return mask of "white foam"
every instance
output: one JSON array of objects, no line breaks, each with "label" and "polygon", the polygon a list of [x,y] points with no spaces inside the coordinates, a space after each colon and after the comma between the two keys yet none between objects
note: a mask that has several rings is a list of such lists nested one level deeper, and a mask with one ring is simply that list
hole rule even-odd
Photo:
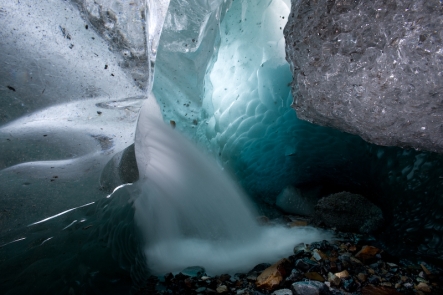
[{"label": "white foam", "polygon": [[134,203],[136,208],[135,219],[145,235],[145,253],[152,273],[158,274],[179,271],[188,266],[199,265],[205,267],[209,275],[228,272],[245,271],[262,262],[271,262],[291,254],[293,246],[300,242],[310,242],[330,238],[330,235],[312,228],[289,229],[282,227],[262,227],[258,226],[252,205],[243,192],[213,160],[208,158],[183,137],[156,117],[147,115],[142,109],[136,133],[135,149],[140,177],[138,184],[139,193]]}]

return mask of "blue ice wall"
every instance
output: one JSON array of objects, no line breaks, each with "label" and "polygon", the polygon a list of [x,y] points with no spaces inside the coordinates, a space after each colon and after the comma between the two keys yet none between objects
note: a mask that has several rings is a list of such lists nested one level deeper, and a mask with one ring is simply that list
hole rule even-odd
[{"label": "blue ice wall", "polygon": [[[273,205],[278,194],[288,185],[320,189],[320,195],[345,190],[363,194],[383,208],[388,224],[383,238],[395,250],[432,256],[441,254],[443,228],[439,219],[443,212],[441,204],[443,165],[442,157],[436,154],[390,147],[382,147],[366,143],[361,138],[332,129],[318,126],[299,120],[290,106],[292,99],[289,86],[292,77],[285,59],[283,30],[289,11],[289,1],[278,0],[246,1],[233,1],[227,13],[226,8],[229,3],[223,2],[205,12],[207,22],[198,23],[178,17],[183,8],[172,0],[169,20],[159,46],[154,92],[161,106],[165,122],[174,121],[177,129],[186,134],[219,160],[220,166],[232,173],[256,202]],[[179,32],[183,33],[179,43],[173,36]],[[188,23],[194,25],[187,29],[179,24]],[[209,37],[207,33],[213,30],[217,35]],[[219,20],[226,13],[220,24],[210,22]]]}]

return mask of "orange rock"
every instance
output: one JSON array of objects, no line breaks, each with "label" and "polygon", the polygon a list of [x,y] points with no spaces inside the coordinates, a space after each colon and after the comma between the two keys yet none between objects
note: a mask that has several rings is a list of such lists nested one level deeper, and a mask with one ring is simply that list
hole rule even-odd
[{"label": "orange rock", "polygon": [[288,275],[288,271],[290,264],[289,260],[285,259],[281,259],[276,263],[266,269],[257,277],[256,286],[260,288],[272,291],[277,287],[278,287],[282,280]]},{"label": "orange rock", "polygon": [[305,277],[311,280],[322,282],[326,281],[325,280],[322,275],[316,272],[308,272],[304,274]]},{"label": "orange rock", "polygon": [[363,248],[354,256],[357,258],[363,261],[364,262],[366,262],[374,258],[376,254],[378,254],[380,250],[378,248],[371,246],[363,246]]},{"label": "orange rock", "polygon": [[431,275],[431,272],[422,264],[420,264],[423,270],[426,274],[427,275]]},{"label": "orange rock", "polygon": [[357,276],[358,280],[361,282],[365,282],[367,279],[366,275],[363,273],[359,273]]},{"label": "orange rock", "polygon": [[417,288],[415,289],[426,293],[430,293],[431,291],[430,287],[425,283],[421,282],[414,288]]},{"label": "orange rock", "polygon": [[372,285],[366,285],[362,290],[362,295],[401,295],[401,293],[400,293],[393,288],[383,287],[376,286]]},{"label": "orange rock", "polygon": [[300,220],[296,220],[292,222],[289,225],[289,227],[297,227],[306,226],[308,225],[307,221]]},{"label": "orange rock", "polygon": [[348,247],[348,251],[351,252],[355,252],[357,249],[355,245],[349,245]]},{"label": "orange rock", "polygon": [[344,278],[346,278],[350,276],[350,275],[347,270],[344,270],[344,271],[337,273],[335,273],[336,276],[341,279]]}]

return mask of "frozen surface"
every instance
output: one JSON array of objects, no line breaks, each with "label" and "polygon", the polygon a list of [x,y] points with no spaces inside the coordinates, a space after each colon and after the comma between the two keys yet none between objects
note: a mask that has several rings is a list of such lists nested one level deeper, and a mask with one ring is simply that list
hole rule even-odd
[{"label": "frozen surface", "polygon": [[285,30],[287,59],[291,66],[294,78],[292,85],[293,95],[293,106],[299,118],[325,126],[330,126],[348,132],[359,135],[366,140],[381,145],[410,147],[443,153],[443,128],[441,124],[443,112],[443,53],[442,49],[443,25],[443,10],[441,1],[436,0],[380,1],[304,1],[293,0],[290,17]]},{"label": "frozen surface", "polygon": [[[443,166],[442,157],[435,154],[397,148],[384,148],[366,143],[359,137],[299,120],[290,106],[293,101],[290,84],[292,77],[290,67],[285,61],[283,29],[290,13],[290,1],[234,1],[225,13],[226,3],[220,2],[209,11],[205,10],[204,15],[209,15],[208,22],[198,22],[195,14],[188,12],[187,2],[171,2],[164,33],[159,46],[154,92],[159,102],[164,119],[168,124],[171,120],[178,130],[192,138],[209,153],[215,155],[220,166],[231,172],[251,197],[260,204],[265,203],[274,206],[278,195],[289,185],[299,188],[310,188],[321,187],[320,196],[345,190],[364,195],[386,212],[391,221],[383,237],[397,253],[412,253],[435,257],[441,253],[443,228],[440,219],[443,214],[439,196],[443,191],[440,178]],[[219,25],[216,13],[224,17]],[[291,206],[284,206],[284,211],[291,212]],[[398,245],[398,240],[406,241],[404,245]],[[217,36],[211,36],[212,28]]]},{"label": "frozen surface", "polygon": [[2,236],[7,238],[8,242],[0,242],[1,265],[0,270],[0,294],[30,294],[129,294],[134,290],[143,286],[147,273],[146,261],[139,245],[142,241],[134,221],[134,211],[131,200],[132,190],[131,186],[127,185],[121,187],[112,194],[95,202],[90,202],[47,216],[43,219],[35,219],[33,223],[19,230],[13,230]]},{"label": "frozen surface", "polygon": [[236,184],[218,167],[213,159],[208,158],[198,149],[159,118],[152,114],[152,109],[144,106],[141,111],[136,133],[135,150],[140,178],[136,185],[140,191],[135,202],[135,218],[144,236],[146,244],[144,248],[150,271],[155,274],[162,275],[168,272],[177,272],[191,265],[203,266],[210,275],[226,273],[246,272],[258,263],[275,261],[292,253],[293,246],[301,242],[309,243],[319,240],[332,238],[330,234],[313,228],[260,227],[256,221],[252,203]]},{"label": "frozen surface", "polygon": [[25,1],[2,1],[0,13],[0,22],[2,29],[0,33],[0,78],[2,82],[0,86],[0,123],[9,122],[19,117],[49,106],[61,103],[99,97],[114,100],[140,95],[140,90],[126,75],[119,65],[122,59],[109,51],[107,42],[91,29],[85,29],[85,22],[76,8],[65,1]]},{"label": "frozen surface", "polygon": [[159,103],[165,121],[174,120],[178,129],[188,134],[193,134],[196,127],[200,122],[201,115],[205,111],[202,107],[205,88],[205,76],[209,66],[211,67],[214,56],[218,49],[220,38],[219,33],[221,20],[232,0],[218,0],[210,1],[192,0],[188,1],[172,0],[169,5],[156,58],[155,81],[153,88],[153,92]]},{"label": "frozen surface", "polygon": [[[216,200],[195,196],[194,189],[212,194],[196,174],[204,153],[215,156],[219,167],[203,174],[225,179],[219,168],[232,173],[240,185],[258,203],[274,206],[276,202],[289,213],[294,198],[280,199],[276,197],[290,184],[298,190],[314,189],[315,197],[343,190],[363,194],[386,211],[390,221],[382,238],[395,253],[418,254],[435,259],[443,254],[442,193],[443,158],[436,154],[370,145],[358,137],[298,120],[292,108],[291,71],[285,60],[283,28],[290,13],[290,2],[285,0],[237,1],[171,1],[168,12],[165,8],[169,1],[149,1],[149,10],[139,1],[21,1],[2,1],[0,11],[1,32],[0,69],[0,170],[0,264],[0,287],[19,294],[29,292],[35,287],[45,291],[105,293],[125,294],[129,285],[139,286],[146,273],[145,254],[152,258],[147,262],[154,271],[177,270],[196,260],[213,272],[250,268],[239,260],[249,248],[247,264],[274,260],[290,251],[293,235],[282,229],[258,230],[251,223],[251,213],[229,181],[222,186],[231,187],[227,197],[218,195]],[[150,76],[136,77],[147,66],[152,66],[142,55],[149,52],[156,69],[154,95],[142,103]],[[214,230],[232,239],[248,229],[255,234],[250,243],[215,243],[208,237]],[[199,144],[205,151],[187,153],[189,144],[167,126],[154,122],[159,117]],[[133,145],[136,119],[143,103],[139,132],[148,136],[138,150],[136,168]],[[125,187],[110,199],[105,196],[118,184],[135,181],[139,175],[142,179],[139,184]],[[145,247],[140,247],[141,239],[134,226],[134,220],[143,225]],[[162,233],[151,234],[156,218],[165,218],[161,225]],[[228,201],[236,205],[234,210],[225,204],[219,213],[210,210]],[[281,248],[265,243],[283,237]],[[239,216],[246,228],[237,227],[233,218]],[[207,220],[190,231],[187,225],[199,223],[194,219]],[[152,203],[164,208],[164,216],[151,207]],[[171,183],[180,183],[180,195],[171,187]],[[195,208],[204,208],[212,215],[195,212]],[[158,19],[148,18],[148,28],[144,18],[152,12]],[[131,196],[138,196],[135,213]],[[219,231],[220,223],[224,222],[230,227]],[[158,37],[162,26],[164,35],[158,45]],[[174,225],[171,220],[178,220],[183,227]],[[168,243],[168,236],[177,243]]]},{"label": "frozen surface", "polygon": [[[109,45],[109,49],[115,53],[122,61],[118,64],[126,73],[132,77],[134,81],[141,89],[148,90],[152,83],[152,76],[158,44],[162,28],[169,3],[169,0],[137,0],[133,1],[99,0],[94,1],[88,0],[70,0],[78,6],[85,20]],[[152,68],[147,76],[147,68]]]}]

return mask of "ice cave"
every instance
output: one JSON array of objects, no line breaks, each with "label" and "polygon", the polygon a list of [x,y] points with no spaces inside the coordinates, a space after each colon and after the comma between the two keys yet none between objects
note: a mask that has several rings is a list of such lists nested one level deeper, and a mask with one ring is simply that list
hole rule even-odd
[{"label": "ice cave", "polygon": [[[0,294],[301,294],[442,294],[443,290],[443,178],[443,1],[434,0],[119,0],[0,0]],[[287,263],[293,268],[275,286],[260,288],[259,279],[274,265],[276,269]],[[370,260],[354,258],[353,247],[384,249]],[[344,252],[337,258],[322,248],[322,241]],[[340,237],[353,237],[353,243],[334,244]],[[377,282],[369,271],[378,268],[383,275]],[[303,262],[311,268],[304,273],[297,269]]]}]

